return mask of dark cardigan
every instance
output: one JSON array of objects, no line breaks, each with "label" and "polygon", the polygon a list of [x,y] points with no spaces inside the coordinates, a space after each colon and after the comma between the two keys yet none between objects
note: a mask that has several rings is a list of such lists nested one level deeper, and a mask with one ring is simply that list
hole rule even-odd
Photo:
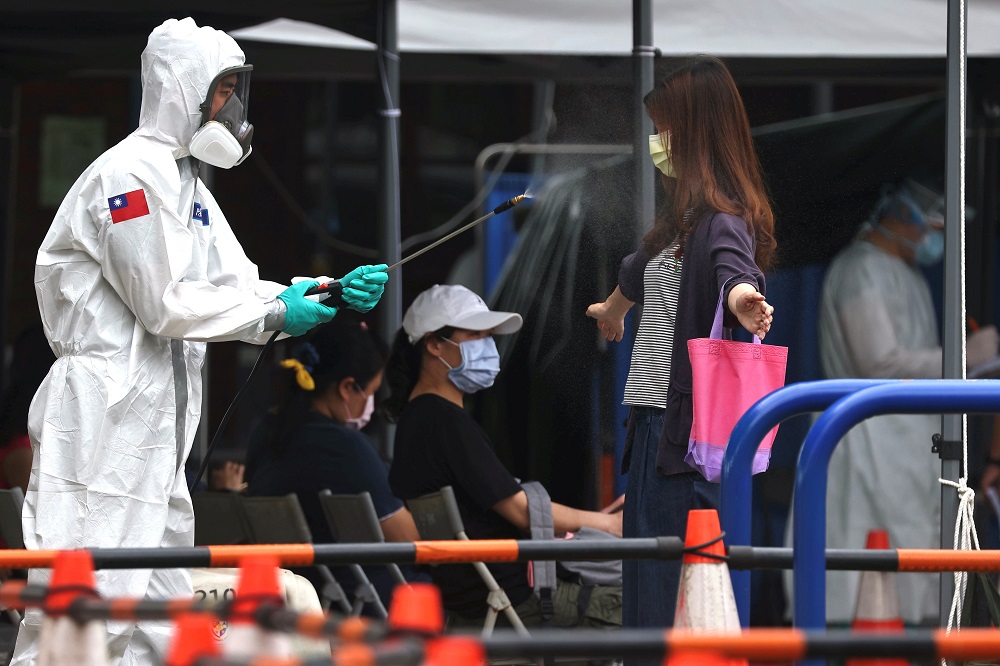
[{"label": "dark cardigan", "polygon": [[[740,283],[749,283],[765,294],[764,276],[754,261],[754,240],[743,217],[719,213],[703,216],[687,239],[684,249],[671,363],[671,372],[663,428],[660,435],[656,461],[657,471],[664,476],[696,471],[683,460],[687,452],[692,419],[692,372],[687,346],[687,340],[709,337],[721,291],[723,298],[724,326],[731,329],[740,325],[726,305],[731,288]],[[628,300],[642,303],[644,269],[650,258],[641,250],[622,260],[618,278],[620,291]],[[634,425],[630,416],[622,465],[622,473],[628,470],[634,436]]]}]

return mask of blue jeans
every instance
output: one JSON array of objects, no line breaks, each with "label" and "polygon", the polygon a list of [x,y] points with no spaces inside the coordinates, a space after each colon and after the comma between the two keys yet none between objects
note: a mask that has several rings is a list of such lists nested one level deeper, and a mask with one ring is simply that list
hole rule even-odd
[{"label": "blue jeans", "polygon": [[[666,476],[658,475],[655,463],[659,439],[663,424],[664,410],[650,407],[632,407],[635,432],[626,492],[623,521],[623,536],[628,537],[678,536],[683,540],[685,536],[688,512],[693,509],[713,509],[718,507],[719,485],[706,481],[699,472]],[[682,562],[626,559],[623,563],[623,627],[670,628],[673,623]],[[639,661],[626,659],[626,666],[637,664],[659,664],[659,661]]]}]

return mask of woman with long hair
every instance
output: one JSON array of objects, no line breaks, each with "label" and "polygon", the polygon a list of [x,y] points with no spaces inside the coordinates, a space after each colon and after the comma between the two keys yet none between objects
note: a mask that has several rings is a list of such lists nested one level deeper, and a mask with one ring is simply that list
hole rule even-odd
[{"label": "woman with long hair", "polygon": [[[593,304],[587,311],[608,340],[621,340],[626,312],[636,302],[644,303],[624,397],[630,412],[623,471],[629,471],[623,529],[625,537],[685,536],[688,510],[717,506],[718,489],[685,461],[692,419],[692,373],[686,341],[709,336],[718,306],[726,328],[742,327],[763,339],[771,325],[773,308],[765,301],[763,271],[769,267],[775,250],[774,221],[751,138],[748,118],[736,85],[722,60],[700,55],[676,64],[643,101],[657,133],[650,137],[650,154],[661,174],[666,201],[639,251],[623,259],[617,288],[605,302]],[[680,562],[624,561],[623,574],[623,626],[638,627],[672,626],[680,573]]]},{"label": "woman with long hair", "polygon": [[[370,493],[386,541],[414,541],[419,537],[411,515],[389,488],[387,467],[379,458],[372,443],[361,430],[367,423],[374,409],[374,396],[381,385],[387,350],[385,345],[364,323],[347,316],[338,316],[334,321],[315,328],[295,349],[294,355],[281,364],[290,371],[290,385],[284,402],[267,414],[255,430],[247,456],[248,495],[277,496],[296,493],[315,543],[327,543],[335,541],[318,498],[318,492],[327,488],[336,494]],[[383,567],[365,568],[387,604],[392,584]],[[299,572],[321,590],[323,582],[312,568]],[[351,576],[337,576],[347,589],[351,584]]]}]

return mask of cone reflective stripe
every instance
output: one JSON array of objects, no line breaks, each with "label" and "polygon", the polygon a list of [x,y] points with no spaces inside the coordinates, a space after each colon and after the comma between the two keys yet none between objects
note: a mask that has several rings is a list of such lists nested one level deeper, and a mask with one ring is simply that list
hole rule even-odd
[{"label": "cone reflective stripe", "polygon": [[217,620],[214,616],[206,613],[190,613],[179,618],[176,623],[176,628],[170,649],[164,662],[164,666],[192,666],[205,657],[221,656],[222,650],[215,634],[215,627]]},{"label": "cone reflective stripe", "polygon": [[216,633],[223,645],[223,654],[228,657],[288,657],[292,655],[292,644],[287,635],[259,628],[249,616],[264,604],[284,607],[284,600],[279,581],[279,560],[272,556],[261,555],[244,558],[241,563],[240,575],[232,608],[236,616],[228,626],[219,626]]},{"label": "cone reflective stripe", "polygon": [[36,666],[61,666],[65,664],[75,664],[83,666],[104,666],[108,664],[106,624],[102,621],[93,621],[80,624],[65,615],[76,598],[83,596],[96,596],[94,571],[90,552],[81,550],[59,552],[54,562],[47,602],[47,615],[42,621]]},{"label": "cone reflective stripe", "polygon": [[[894,574],[890,572],[863,571],[860,576],[854,619],[852,625],[852,630],[898,633],[905,631],[899,608],[899,601]],[[894,658],[860,659],[848,659],[845,666],[908,666],[909,660]],[[886,530],[870,530],[867,536],[866,548],[873,550],[889,549],[889,538]]]},{"label": "cone reflective stripe", "polygon": [[[692,553],[684,553],[673,630],[697,632],[702,631],[739,633],[741,629],[729,572],[725,561]],[[718,538],[722,532],[716,510],[690,510],[688,516],[685,549],[700,546]],[[728,659],[703,655],[702,663],[732,666],[746,666],[747,660]],[[701,552],[711,555],[725,556],[724,545],[721,539],[710,545],[700,548]],[[668,655],[663,664],[671,666],[693,663],[687,654]]]}]

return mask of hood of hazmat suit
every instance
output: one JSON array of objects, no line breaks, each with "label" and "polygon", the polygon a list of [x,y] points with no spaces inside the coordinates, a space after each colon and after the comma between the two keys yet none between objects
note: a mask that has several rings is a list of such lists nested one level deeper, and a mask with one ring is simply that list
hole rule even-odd
[{"label": "hood of hazmat suit", "polygon": [[[196,176],[197,162],[189,157],[188,144],[201,123],[200,104],[206,99],[211,81],[224,69],[244,64],[244,54],[230,36],[187,19],[167,21],[152,31],[141,59],[143,92],[139,128],[91,164],[66,195],[37,254],[34,283],[46,335],[57,359],[33,400],[29,414],[29,432],[34,455],[23,515],[24,542],[31,549],[193,546],[193,514],[183,468],[200,421],[205,341],[234,340],[263,343],[268,305],[285,286],[259,280],[257,267],[247,258],[212,194]],[[123,570],[97,572],[98,591],[105,596],[166,598],[191,595],[190,577],[180,570]],[[112,663],[155,663],[157,659],[143,651],[166,648],[168,625],[110,623],[108,641]],[[23,621],[13,663],[29,663],[37,654],[40,616],[34,612]],[[44,583],[43,571],[32,571],[31,582]]]}]

